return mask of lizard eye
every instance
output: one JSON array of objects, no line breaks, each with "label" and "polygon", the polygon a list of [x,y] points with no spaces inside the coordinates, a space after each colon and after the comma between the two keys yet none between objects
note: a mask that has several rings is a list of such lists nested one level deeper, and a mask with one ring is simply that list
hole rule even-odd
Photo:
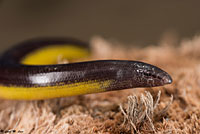
[{"label": "lizard eye", "polygon": [[150,77],[148,76],[152,76],[150,72],[145,72],[143,73],[144,75]]}]

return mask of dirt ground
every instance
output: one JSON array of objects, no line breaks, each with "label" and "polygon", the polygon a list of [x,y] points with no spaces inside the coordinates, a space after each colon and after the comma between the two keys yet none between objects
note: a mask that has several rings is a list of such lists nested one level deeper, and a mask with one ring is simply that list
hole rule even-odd
[{"label": "dirt ground", "polygon": [[[149,63],[157,66],[168,72],[173,77],[173,83],[164,87],[131,89],[104,93],[94,94],[64,98],[39,101],[18,101],[0,100],[0,133],[45,134],[63,133],[74,134],[108,134],[155,133],[164,133],[169,134],[174,133],[183,134],[192,133],[190,134],[200,133],[200,36],[197,36],[190,40],[183,40],[180,44],[172,45],[168,41],[164,42],[157,46],[150,46],[143,48],[132,47],[126,48],[122,48],[122,44],[114,41],[107,41],[99,37],[91,38],[92,53],[93,53],[90,59],[120,59],[137,60]],[[131,111],[131,109],[137,110],[137,112]]]}]

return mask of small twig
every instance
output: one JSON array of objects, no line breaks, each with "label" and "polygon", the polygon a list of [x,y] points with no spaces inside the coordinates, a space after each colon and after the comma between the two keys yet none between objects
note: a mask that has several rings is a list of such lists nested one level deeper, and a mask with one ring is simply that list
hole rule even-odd
[{"label": "small twig", "polygon": [[154,111],[156,109],[159,103],[160,99],[161,91],[159,90],[156,101],[154,105]]},{"label": "small twig", "polygon": [[127,108],[123,108],[122,104],[121,106],[120,104],[120,109],[122,113],[124,116],[124,120],[123,124],[124,126],[127,121],[129,125],[135,132],[140,133],[139,129],[144,123],[146,121],[148,122],[149,126],[154,133],[156,133],[155,126],[154,128],[153,121],[154,117],[158,115],[162,115],[166,114],[167,110],[168,110],[170,105],[172,104],[173,96],[171,97],[169,102],[167,106],[162,110],[158,113],[154,113],[155,109],[158,107],[160,99],[161,91],[159,91],[157,95],[157,100],[156,98],[155,104],[152,95],[151,96],[150,92],[145,92],[145,95],[141,94],[140,98],[134,95],[126,97],[128,98],[128,104]]}]

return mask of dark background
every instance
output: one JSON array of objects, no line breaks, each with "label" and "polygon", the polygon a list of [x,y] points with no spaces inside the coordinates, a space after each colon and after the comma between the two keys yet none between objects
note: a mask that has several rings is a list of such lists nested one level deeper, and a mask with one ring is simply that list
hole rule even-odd
[{"label": "dark background", "polygon": [[167,32],[176,36],[177,39],[188,38],[198,34],[200,30],[200,1],[194,0],[173,0],[169,1],[153,0],[150,1],[144,0],[100,0],[30,0],[0,0],[0,44],[1,51],[20,41],[35,37],[58,36],[74,37],[86,41],[97,35],[104,37],[108,39],[113,39],[128,44],[145,45],[154,44],[157,45]]}]

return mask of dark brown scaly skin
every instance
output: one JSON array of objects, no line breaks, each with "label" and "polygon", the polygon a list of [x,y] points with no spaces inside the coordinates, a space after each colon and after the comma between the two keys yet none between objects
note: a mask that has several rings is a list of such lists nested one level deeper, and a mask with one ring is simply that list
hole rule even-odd
[{"label": "dark brown scaly skin", "polygon": [[39,49],[46,46],[53,45],[65,45],[69,43],[70,44],[75,44],[75,45],[86,49],[89,50],[89,46],[88,44],[78,40],[69,38],[35,38],[37,39],[33,39],[25,41],[15,45],[15,46],[3,53],[0,58],[0,63],[1,65],[6,64],[4,65],[12,64],[12,66],[18,66],[23,57],[27,54],[34,50]]},{"label": "dark brown scaly skin", "polygon": [[[50,44],[64,44],[68,43],[81,46],[88,49],[88,45],[84,43],[78,41],[66,39],[50,38],[52,39],[41,39],[28,41],[21,44],[9,50],[2,55],[0,59],[0,85],[9,86],[35,87],[42,86],[50,86],[62,84],[69,84],[79,82],[83,82],[92,80],[103,81],[107,80],[111,80],[114,82],[105,90],[109,91],[114,90],[118,90],[130,88],[143,87],[148,87],[161,86],[172,83],[172,79],[169,74],[157,67],[149,64],[137,61],[115,60],[107,60],[93,61],[74,63],[67,64],[34,66],[28,65],[23,65],[19,64],[20,60],[28,53],[34,50]],[[34,80],[42,77],[43,81],[36,81]]]}]

